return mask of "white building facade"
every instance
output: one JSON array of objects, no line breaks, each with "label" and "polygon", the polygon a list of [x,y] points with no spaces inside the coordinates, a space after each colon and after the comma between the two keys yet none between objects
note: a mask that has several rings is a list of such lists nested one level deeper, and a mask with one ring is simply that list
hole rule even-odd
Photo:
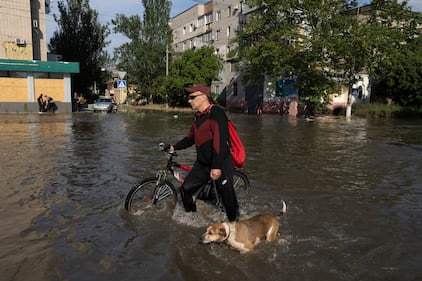
[{"label": "white building facade", "polygon": [[[236,31],[241,27],[242,21],[245,17],[245,8],[251,10],[242,1],[236,0],[219,0],[196,5],[184,11],[172,18],[170,26],[173,32],[173,43],[172,48],[174,52],[182,52],[189,49],[195,48],[199,48],[205,45],[213,45],[217,53],[223,58],[224,64],[218,81],[213,81],[211,87],[211,91],[223,99],[223,103],[227,102],[226,106],[233,110],[243,110],[246,94],[246,89],[239,76],[241,74],[237,68],[237,59],[229,56],[230,52],[236,47],[232,41],[236,35]],[[262,94],[262,86],[257,90]]]}]

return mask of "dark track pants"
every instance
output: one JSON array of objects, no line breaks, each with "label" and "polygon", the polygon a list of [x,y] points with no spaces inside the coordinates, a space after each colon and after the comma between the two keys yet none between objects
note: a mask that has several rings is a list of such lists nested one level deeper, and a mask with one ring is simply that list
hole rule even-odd
[{"label": "dark track pants", "polygon": [[[216,182],[216,188],[225,208],[227,217],[228,217],[229,221],[234,221],[239,219],[239,208],[235,192],[233,188],[233,166],[231,157],[230,157],[224,161],[222,169],[222,175]],[[197,161],[195,163],[192,169],[186,177],[181,189],[182,198],[185,210],[188,212],[196,212],[196,205],[193,199],[195,192],[210,180],[210,167],[200,165]]]}]

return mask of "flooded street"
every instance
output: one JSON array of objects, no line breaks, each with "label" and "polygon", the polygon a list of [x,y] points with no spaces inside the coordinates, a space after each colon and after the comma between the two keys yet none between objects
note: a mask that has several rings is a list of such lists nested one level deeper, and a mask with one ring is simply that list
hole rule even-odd
[{"label": "flooded street", "polygon": [[[354,118],[350,121],[330,117],[318,118],[314,122],[278,116],[253,116],[230,114],[248,151],[245,169],[251,182],[251,193],[240,201],[242,218],[264,212],[279,213],[282,199],[287,202],[287,215],[281,219],[280,234],[275,242],[259,244],[252,253],[241,255],[225,245],[201,245],[198,240],[208,224],[215,220],[225,218],[210,206],[200,204],[198,213],[186,214],[179,206],[159,212],[149,211],[137,216],[128,215],[123,208],[125,196],[132,186],[143,178],[154,175],[165,163],[165,156],[156,148],[159,142],[174,143],[188,132],[192,114],[151,111],[113,114],[0,115],[0,213],[0,280],[64,280],[68,281],[119,280],[214,280],[322,280],[327,281],[350,280],[422,280],[422,238],[422,120],[370,120]],[[190,165],[195,158],[194,149],[179,152],[178,162]]]}]

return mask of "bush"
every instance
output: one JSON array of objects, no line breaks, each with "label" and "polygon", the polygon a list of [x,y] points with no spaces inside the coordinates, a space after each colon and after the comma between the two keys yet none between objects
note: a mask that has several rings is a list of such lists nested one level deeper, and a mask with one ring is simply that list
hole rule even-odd
[{"label": "bush", "polygon": [[[369,104],[356,104],[352,106],[352,115],[367,118],[422,118],[422,110],[418,108],[406,107],[400,106],[394,104],[390,105],[379,103],[373,103]],[[333,110],[333,115],[340,116],[344,116],[346,112],[346,108],[342,107],[338,107]]]}]

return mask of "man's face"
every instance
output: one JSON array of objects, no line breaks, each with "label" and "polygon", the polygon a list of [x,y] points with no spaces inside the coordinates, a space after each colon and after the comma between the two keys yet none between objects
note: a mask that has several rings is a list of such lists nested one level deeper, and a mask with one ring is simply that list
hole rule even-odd
[{"label": "man's face", "polygon": [[200,110],[199,109],[204,102],[207,97],[206,95],[199,91],[192,93],[189,95],[189,99],[188,101],[192,108],[192,109],[196,110]]}]

